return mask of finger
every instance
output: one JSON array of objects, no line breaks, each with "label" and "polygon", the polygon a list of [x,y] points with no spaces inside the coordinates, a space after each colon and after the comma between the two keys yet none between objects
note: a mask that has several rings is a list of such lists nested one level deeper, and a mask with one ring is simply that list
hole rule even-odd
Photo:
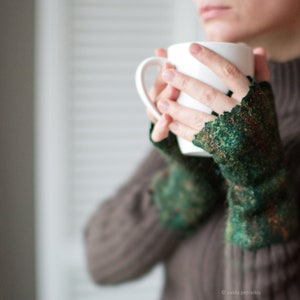
[{"label": "finger", "polygon": [[223,57],[219,55],[215,52],[201,45],[193,43],[190,47],[190,52],[197,60],[205,65],[210,69],[222,80],[223,80],[230,90],[233,91],[235,98],[240,100],[248,93],[249,87],[249,81],[245,75],[249,74],[244,74],[233,64]]},{"label": "finger", "polygon": [[169,131],[169,125],[172,121],[171,117],[167,115],[162,115],[162,117],[158,120],[153,129],[151,137],[153,142],[159,142],[168,137]]},{"label": "finger", "polygon": [[[178,90],[170,86],[168,86],[166,94],[166,97],[172,100],[176,100],[178,98],[179,92]],[[163,57],[167,57],[167,51],[163,48],[156,48],[155,51],[155,55],[158,56]],[[168,63],[163,67],[166,68],[175,68],[174,66]],[[160,70],[161,72],[161,67]]]},{"label": "finger", "polygon": [[167,86],[166,82],[162,79],[162,69],[166,70],[167,69],[171,69],[175,67],[172,64],[168,63],[167,62],[163,68],[161,68],[161,69],[156,76],[153,84],[150,89],[149,94],[150,99],[154,102],[156,101],[156,99],[158,96]]},{"label": "finger", "polygon": [[270,73],[267,61],[265,50],[262,48],[255,48],[253,52],[254,53],[255,71],[255,77],[257,81],[257,82],[266,81],[270,81]]},{"label": "finger", "polygon": [[[156,48],[155,51],[155,56],[167,58],[167,51],[163,48]],[[159,72],[160,70],[161,72],[162,68],[160,65],[158,68]]]},{"label": "finger", "polygon": [[[170,86],[167,87],[166,97],[171,100],[176,100],[178,98],[179,92],[178,90]],[[155,54],[156,56],[167,57],[168,55],[167,51],[163,48],[156,48],[155,50]],[[165,68],[176,68],[172,65],[167,63],[165,66]]]},{"label": "finger", "polygon": [[181,73],[175,70],[170,69],[163,72],[162,76],[165,81],[174,87],[184,92],[196,100],[208,107],[212,110],[220,114],[226,111],[230,111],[235,105],[239,103],[238,101],[231,97],[228,97],[224,94],[218,91],[212,87],[194,78],[187,75]]},{"label": "finger", "polygon": [[205,113],[194,109],[183,106],[173,101],[165,100],[163,101],[159,101],[157,107],[158,105],[158,109],[163,113],[166,113],[171,116],[173,120],[179,121],[181,123],[186,125],[191,128],[195,129],[197,132],[201,130],[204,126],[205,123],[214,120],[216,117],[210,114]]},{"label": "finger", "polygon": [[175,88],[170,85],[168,85],[166,89],[165,94],[166,98],[167,98],[174,101],[177,100],[178,96],[179,96],[180,92],[179,90]]},{"label": "finger", "polygon": [[[180,91],[174,87],[173,87],[170,85],[168,85],[165,91],[165,97],[171,100],[177,100],[178,97],[180,93]],[[175,66],[167,63],[164,67],[163,71],[166,70],[171,69],[175,69]]]},{"label": "finger", "polygon": [[[158,68],[158,72],[157,76],[156,76],[152,87],[150,88],[149,93],[150,98],[154,103],[154,100],[159,93],[166,87],[166,84],[162,81],[161,76],[162,67],[160,65]],[[167,51],[163,48],[156,48],[155,51],[155,56],[163,57],[167,57]],[[169,65],[171,65],[170,63]]]},{"label": "finger", "polygon": [[173,121],[175,122],[170,123],[169,128],[171,132],[180,137],[186,140],[191,141],[193,140],[198,131],[177,121]]}]

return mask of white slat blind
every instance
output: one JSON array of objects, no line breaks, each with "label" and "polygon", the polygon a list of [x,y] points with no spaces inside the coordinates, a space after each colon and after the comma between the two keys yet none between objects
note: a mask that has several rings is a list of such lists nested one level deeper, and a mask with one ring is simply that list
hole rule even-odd
[{"label": "white slat blind", "polygon": [[[73,0],[72,14],[71,75],[71,118],[72,122],[71,159],[71,179],[70,216],[69,220],[70,232],[76,239],[81,239],[83,227],[91,213],[99,203],[115,191],[117,187],[129,177],[136,165],[145,155],[149,147],[147,132],[149,123],[145,115],[145,110],[138,98],[133,81],[135,69],[139,61],[152,54],[155,47],[168,45],[173,38],[174,1],[108,0]],[[158,299],[162,282],[162,271],[159,267],[147,279],[137,283],[123,285],[117,289],[111,288],[96,287],[91,284],[85,271],[79,266],[71,272],[70,281],[71,299],[106,299],[110,300],[124,299],[137,300],[142,299],[149,300]]]},{"label": "white slat blind", "polygon": [[145,57],[152,54],[152,50],[159,45],[166,46],[172,39],[172,28],[174,9],[172,0],[165,1],[157,0],[152,1],[130,0],[73,0],[71,57],[71,83],[72,153],[71,172],[72,180],[71,191],[72,195],[70,199],[72,210],[70,217],[70,228],[75,235],[79,233],[89,214],[99,202],[113,192],[117,186],[129,176],[136,164],[145,154],[149,145],[147,138],[147,131],[148,123],[143,106],[138,98],[133,81],[135,69],[139,61]]},{"label": "white slat blind", "polygon": [[93,284],[87,274],[84,255],[83,233],[84,227],[90,215],[100,203],[112,194],[131,175],[137,164],[145,155],[150,147],[147,136],[149,123],[145,114],[145,109],[138,97],[134,83],[134,75],[137,65],[143,58],[153,55],[153,50],[157,47],[166,47],[171,43],[196,39],[195,13],[192,1],[172,0],[51,0],[37,0],[38,51],[37,68],[37,171],[38,175],[37,184],[38,262],[39,300],[158,300],[163,279],[163,270],[158,266],[150,275],[136,282],[125,284],[117,288],[98,287]]}]

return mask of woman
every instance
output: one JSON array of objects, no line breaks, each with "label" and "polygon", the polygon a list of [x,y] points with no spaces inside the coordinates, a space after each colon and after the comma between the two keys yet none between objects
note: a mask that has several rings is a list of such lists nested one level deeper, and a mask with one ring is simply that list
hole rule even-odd
[{"label": "woman", "polygon": [[[140,277],[158,263],[165,263],[166,277],[162,299],[230,299],[247,297],[247,299],[300,299],[300,241],[299,237],[300,165],[299,151],[300,147],[300,2],[296,0],[266,0],[262,1],[218,0],[196,0],[196,6],[205,29],[208,41],[244,42],[253,47],[255,58],[255,79],[246,77],[234,66],[208,49],[192,43],[190,48],[191,54],[218,74],[228,85],[232,93],[225,96],[204,84],[180,73],[170,65],[166,65],[157,78],[150,95],[164,117],[157,121],[149,114],[152,123],[150,135],[152,142],[160,151],[154,150],[145,160],[128,183],[119,190],[114,197],[102,205],[90,220],[86,232],[86,243],[89,268],[94,280],[100,284],[114,284]],[[199,158],[185,157],[180,154],[174,140],[177,135],[189,140],[212,154],[212,158]],[[213,109],[213,114],[201,113],[178,105],[175,100],[181,90]],[[159,48],[156,55],[165,56],[165,50]]]}]

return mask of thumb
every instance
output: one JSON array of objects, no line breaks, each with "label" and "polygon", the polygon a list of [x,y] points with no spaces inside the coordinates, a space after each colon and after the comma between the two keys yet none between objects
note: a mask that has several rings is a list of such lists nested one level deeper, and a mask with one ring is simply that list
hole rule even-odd
[{"label": "thumb", "polygon": [[267,61],[265,50],[262,48],[255,48],[253,52],[254,53],[255,73],[255,79],[258,81],[256,82],[266,81],[270,81],[270,73]]}]

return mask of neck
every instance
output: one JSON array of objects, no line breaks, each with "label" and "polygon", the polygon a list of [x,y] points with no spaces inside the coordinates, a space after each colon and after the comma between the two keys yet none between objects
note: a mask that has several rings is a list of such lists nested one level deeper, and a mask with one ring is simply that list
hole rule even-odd
[{"label": "neck", "polygon": [[243,41],[248,44],[253,48],[258,47],[263,47],[266,52],[268,60],[272,60],[280,62],[284,62],[295,58],[300,56],[300,38],[299,29],[297,29],[282,33],[278,32],[270,33],[262,35],[253,39]]}]

